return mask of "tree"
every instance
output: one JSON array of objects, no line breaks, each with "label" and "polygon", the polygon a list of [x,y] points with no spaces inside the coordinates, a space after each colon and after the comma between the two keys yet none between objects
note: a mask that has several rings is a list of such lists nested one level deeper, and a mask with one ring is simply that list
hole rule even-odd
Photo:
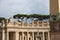
[{"label": "tree", "polygon": [[0,21],[1,23],[4,19],[4,21],[7,20],[3,17],[0,17]]},{"label": "tree", "polygon": [[[28,15],[24,14],[17,14],[13,16],[14,19],[18,19],[18,22],[20,18],[21,20],[21,21],[25,18],[23,17],[28,17]],[[27,19],[26,20],[27,22]]]},{"label": "tree", "polygon": [[[26,15],[28,14],[17,14],[12,17],[15,19],[19,19],[23,20],[24,17],[31,18],[38,18],[40,20],[45,19],[49,19],[50,17],[50,15],[46,15],[34,14]],[[26,18],[26,20],[27,20],[27,19]]]},{"label": "tree", "polygon": [[38,18],[40,20],[45,19],[49,19],[50,17],[50,15],[46,15],[34,14],[30,14],[29,16],[34,18]]}]

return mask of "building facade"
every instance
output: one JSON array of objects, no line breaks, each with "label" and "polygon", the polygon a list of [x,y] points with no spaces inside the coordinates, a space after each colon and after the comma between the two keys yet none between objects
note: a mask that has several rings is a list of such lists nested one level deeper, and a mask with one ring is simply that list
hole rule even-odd
[{"label": "building facade", "polygon": [[49,22],[44,21],[34,20],[31,24],[29,23],[23,23],[16,21],[14,22],[10,20],[9,21],[7,20],[5,24],[3,20],[1,27],[0,25],[0,40],[50,40],[50,29]]},{"label": "building facade", "polygon": [[[7,20],[5,24],[3,20],[2,24],[0,26],[0,40],[60,40],[60,21],[54,21],[50,22],[50,26],[48,20],[47,22],[38,20],[34,20],[31,24],[27,23],[22,23],[17,21],[13,22],[10,18],[10,20]],[[60,16],[59,14],[60,12],[60,0],[50,0],[50,15],[53,16],[51,15]]]}]

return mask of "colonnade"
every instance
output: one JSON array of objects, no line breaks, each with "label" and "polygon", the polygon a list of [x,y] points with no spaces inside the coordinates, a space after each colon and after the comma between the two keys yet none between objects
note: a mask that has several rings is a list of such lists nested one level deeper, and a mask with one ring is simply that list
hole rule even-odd
[{"label": "colonnade", "polygon": [[8,32],[2,31],[2,36],[3,34],[2,39],[3,40],[50,40],[50,33],[48,32]]}]

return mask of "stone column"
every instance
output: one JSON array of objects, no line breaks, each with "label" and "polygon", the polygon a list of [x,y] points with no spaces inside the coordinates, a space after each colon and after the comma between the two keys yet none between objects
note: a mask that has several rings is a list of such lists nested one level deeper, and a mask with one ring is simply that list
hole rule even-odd
[{"label": "stone column", "polygon": [[34,40],[34,32],[32,32],[33,39],[32,37],[33,40]]},{"label": "stone column", "polygon": [[50,32],[48,32],[48,40],[50,40]]},{"label": "stone column", "polygon": [[43,31],[43,40],[45,40],[44,33]]},{"label": "stone column", "polygon": [[5,31],[3,29],[2,34],[2,40],[5,40]]},{"label": "stone column", "polygon": [[22,40],[24,40],[24,32],[22,32]]},{"label": "stone column", "polygon": [[19,40],[19,32],[16,32],[16,40]]},{"label": "stone column", "polygon": [[5,38],[6,36],[7,40],[9,40],[9,32],[6,32]]},{"label": "stone column", "polygon": [[27,32],[27,35],[28,39],[26,40],[29,40],[29,32]]},{"label": "stone column", "polygon": [[19,39],[22,40],[22,37],[21,34]]}]

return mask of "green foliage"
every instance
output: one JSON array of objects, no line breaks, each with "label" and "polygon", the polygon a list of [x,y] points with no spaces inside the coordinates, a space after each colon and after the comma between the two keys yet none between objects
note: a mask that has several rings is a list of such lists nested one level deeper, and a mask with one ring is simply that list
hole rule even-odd
[{"label": "green foliage", "polygon": [[23,17],[27,17],[27,15],[25,14],[17,14],[13,16],[13,18],[18,19],[22,17],[25,18]]},{"label": "green foliage", "polygon": [[3,17],[0,17],[0,21],[1,23],[3,19],[4,21],[7,20]]},{"label": "green foliage", "polygon": [[24,18],[24,17],[31,18],[29,17],[38,18],[46,19],[50,18],[50,15],[46,15],[34,14],[26,15],[28,14],[17,14],[12,17],[15,19],[20,19],[21,17]]}]

